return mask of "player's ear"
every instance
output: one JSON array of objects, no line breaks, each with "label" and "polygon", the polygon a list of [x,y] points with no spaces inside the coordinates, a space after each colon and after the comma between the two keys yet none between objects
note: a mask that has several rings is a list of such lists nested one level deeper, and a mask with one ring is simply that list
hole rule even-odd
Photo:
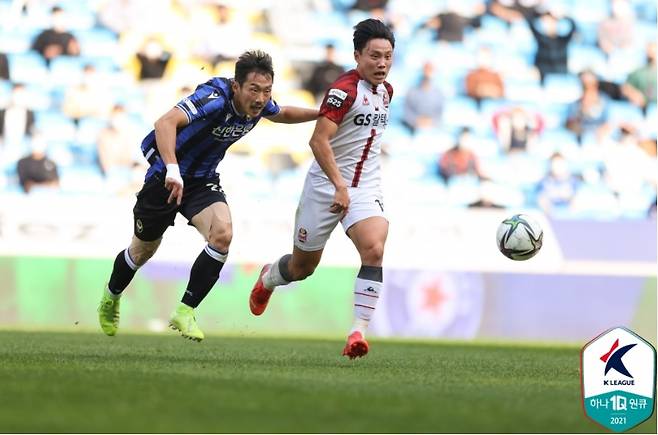
[{"label": "player's ear", "polygon": [[234,79],[231,83],[231,87],[234,94],[238,91],[240,87],[237,81],[235,80]]}]

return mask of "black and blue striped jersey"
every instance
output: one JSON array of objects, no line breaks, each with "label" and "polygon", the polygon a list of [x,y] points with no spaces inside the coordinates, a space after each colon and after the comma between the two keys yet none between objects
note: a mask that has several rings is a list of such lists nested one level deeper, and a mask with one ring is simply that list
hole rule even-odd
[{"label": "black and blue striped jersey", "polygon": [[[267,103],[258,117],[248,118],[239,114],[236,110],[232,100],[231,79],[216,77],[197,87],[193,94],[179,102],[176,106],[187,115],[189,122],[186,126],[178,129],[176,139],[176,156],[182,178],[210,178],[215,175],[218,164],[223,158],[228,148],[251,130],[258,122],[262,116],[270,116],[278,114],[281,108],[272,100]],[[145,177],[147,181],[154,173],[165,173],[165,163],[160,157],[156,144],[155,132],[153,129],[143,140],[140,147],[150,166]]]}]

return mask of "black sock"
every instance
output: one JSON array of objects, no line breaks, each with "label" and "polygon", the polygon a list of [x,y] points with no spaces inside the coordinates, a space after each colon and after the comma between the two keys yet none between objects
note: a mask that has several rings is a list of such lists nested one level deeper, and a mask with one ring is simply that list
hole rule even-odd
[{"label": "black sock", "polygon": [[181,302],[195,309],[208,294],[218,279],[221,270],[227,257],[227,253],[222,253],[208,245],[198,256],[191,269],[189,281]]},{"label": "black sock", "polygon": [[138,268],[138,266],[132,261],[127,248],[118,254],[114,262],[114,264],[110,279],[108,283],[108,287],[111,292],[116,295],[121,294],[132,280]]}]

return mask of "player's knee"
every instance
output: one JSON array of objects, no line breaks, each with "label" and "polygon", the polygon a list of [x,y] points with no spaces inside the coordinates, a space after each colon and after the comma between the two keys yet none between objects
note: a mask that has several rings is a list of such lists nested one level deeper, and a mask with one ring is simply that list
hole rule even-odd
[{"label": "player's knee", "polygon": [[131,248],[129,251],[130,256],[134,263],[138,266],[142,266],[153,256],[157,249],[158,245],[148,246],[141,246],[137,248]]},{"label": "player's knee", "polygon": [[372,265],[381,265],[383,260],[384,252],[384,242],[375,242],[369,244],[363,248],[362,248],[360,252],[361,258],[363,264]]},{"label": "player's knee", "polygon": [[313,274],[317,266],[318,265],[310,263],[294,264],[291,263],[290,268],[291,275],[294,281],[304,280],[308,277]]},{"label": "player's knee", "polygon": [[221,252],[228,252],[229,247],[232,240],[232,227],[225,225],[220,225],[216,226],[212,226],[209,231],[208,242],[213,248],[215,248]]}]

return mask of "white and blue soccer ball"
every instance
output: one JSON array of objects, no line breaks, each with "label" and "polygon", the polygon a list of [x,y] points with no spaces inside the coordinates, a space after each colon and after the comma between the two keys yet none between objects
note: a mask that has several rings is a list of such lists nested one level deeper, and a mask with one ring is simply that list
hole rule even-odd
[{"label": "white and blue soccer ball", "polygon": [[524,214],[517,214],[502,221],[499,226],[497,232],[497,246],[501,253],[512,260],[521,261],[527,260],[535,256],[542,246],[543,235],[543,231],[538,222],[529,216]]}]

